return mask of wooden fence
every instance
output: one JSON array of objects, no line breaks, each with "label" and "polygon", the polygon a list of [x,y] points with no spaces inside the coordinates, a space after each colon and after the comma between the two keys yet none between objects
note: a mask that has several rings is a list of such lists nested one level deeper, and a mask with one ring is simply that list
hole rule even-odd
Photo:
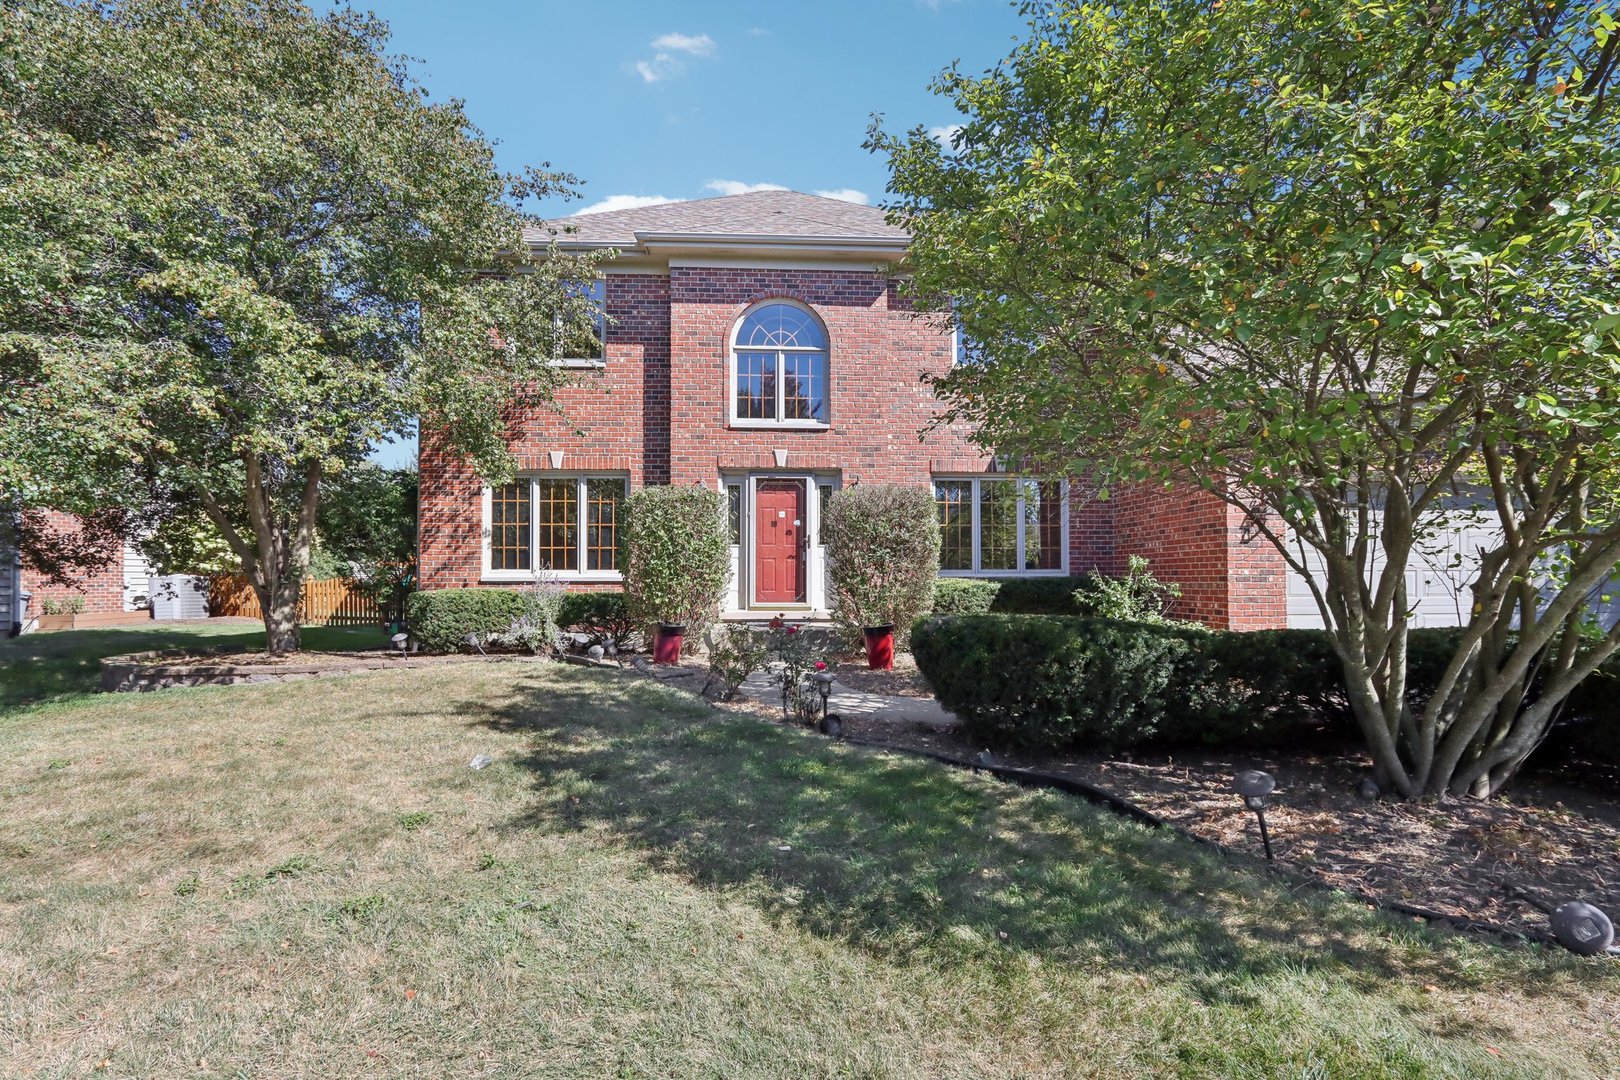
[{"label": "wooden fence", "polygon": [[[299,622],[304,625],[332,626],[377,625],[383,621],[382,612],[374,599],[353,582],[346,579],[305,580],[299,606]],[[209,593],[209,610],[212,615],[263,618],[262,610],[255,593],[245,578],[239,575],[223,575],[212,578]]]}]

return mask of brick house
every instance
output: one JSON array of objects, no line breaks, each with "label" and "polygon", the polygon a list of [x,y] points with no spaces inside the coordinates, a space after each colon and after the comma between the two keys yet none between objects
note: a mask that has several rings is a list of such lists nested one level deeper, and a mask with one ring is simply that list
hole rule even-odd
[{"label": "brick house", "polygon": [[[128,543],[104,565],[83,575],[72,587],[48,583],[42,575],[19,558],[17,553],[0,543],[0,635],[12,635],[30,629],[48,604],[80,608],[79,625],[106,625],[150,619],[150,570],[142,554]],[[78,521],[67,513],[48,511],[50,528],[69,535],[77,530]]]},{"label": "brick house", "polygon": [[1286,625],[1285,566],[1265,541],[1246,535],[1234,510],[1198,491],[1139,491],[1096,502],[1065,479],[1008,475],[970,442],[964,428],[929,427],[939,405],[919,376],[946,371],[953,362],[953,335],[943,318],[913,310],[893,280],[909,239],[875,208],[787,191],[770,191],[577,216],[552,223],[529,238],[539,249],[555,235],[561,248],[612,248],[618,253],[593,287],[608,316],[599,341],[560,361],[578,376],[557,396],[561,411],[539,411],[516,420],[509,436],[522,473],[515,483],[492,490],[424,433],[421,450],[420,579],[423,589],[521,583],[544,567],[575,589],[618,589],[613,539],[617,505],[627,491],[649,484],[698,484],[728,495],[734,573],[723,604],[729,617],[784,611],[815,617],[826,614],[825,557],[818,540],[820,511],[833,490],[856,483],[928,484],[936,494],[944,530],[942,574],[969,576],[1054,576],[1119,571],[1131,553],[1148,557],[1156,574],[1183,586],[1182,614],[1221,627],[1250,629]]}]

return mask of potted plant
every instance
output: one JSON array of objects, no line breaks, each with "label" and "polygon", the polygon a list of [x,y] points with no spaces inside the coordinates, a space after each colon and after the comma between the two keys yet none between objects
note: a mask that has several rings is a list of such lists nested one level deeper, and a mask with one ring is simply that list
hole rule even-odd
[{"label": "potted plant", "polygon": [[895,628],[893,624],[886,624],[881,626],[871,627],[863,627],[864,646],[869,668],[876,670],[892,670],[894,660],[894,634]]},{"label": "potted plant", "polygon": [[666,664],[678,664],[682,652],[686,627],[683,623],[659,623],[655,628],[653,640],[653,659],[655,663]]},{"label": "potted plant", "polygon": [[730,575],[730,547],[725,525],[725,499],[722,493],[699,487],[656,486],[637,490],[624,501],[622,515],[620,564],[629,612],[643,626],[654,626],[654,662],[678,663],[687,633],[698,634],[718,615],[720,597]]},{"label": "potted plant", "polygon": [[848,632],[861,631],[870,668],[887,670],[893,667],[897,628],[904,628],[931,607],[939,569],[940,531],[935,500],[926,488],[891,485],[858,485],[833,494],[821,525],[821,540],[827,551],[830,597],[833,617]]}]

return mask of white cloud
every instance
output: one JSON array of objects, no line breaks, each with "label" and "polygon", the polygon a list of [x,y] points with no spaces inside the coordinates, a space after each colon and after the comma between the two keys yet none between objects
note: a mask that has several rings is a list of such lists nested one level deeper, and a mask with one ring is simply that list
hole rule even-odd
[{"label": "white cloud", "polygon": [[686,69],[683,56],[689,58],[705,58],[713,56],[716,50],[716,42],[706,34],[690,35],[672,32],[654,39],[649,45],[656,51],[651,59],[636,61],[634,69],[646,83],[651,84],[681,73]]},{"label": "white cloud", "polygon": [[954,149],[952,145],[952,140],[962,129],[962,125],[956,124],[931,127],[927,133],[948,152]]},{"label": "white cloud", "polygon": [[815,191],[816,195],[823,197],[864,205],[869,203],[869,197],[866,193],[856,189],[846,188],[842,189],[822,190]]},{"label": "white cloud", "polygon": [[680,201],[659,195],[647,196],[624,194],[614,194],[572,213],[576,215],[592,214],[657,205]]},{"label": "white cloud", "polygon": [[715,41],[706,34],[686,35],[678,33],[669,33],[653,40],[650,45],[656,50],[665,51],[684,52],[697,57],[705,57],[713,55],[715,48]]},{"label": "white cloud", "polygon": [[727,196],[764,191],[780,191],[788,189],[782,185],[767,182],[757,183],[748,183],[735,180],[718,179],[709,181],[704,185],[705,189]]},{"label": "white cloud", "polygon": [[772,31],[766,28],[757,26],[748,27],[746,32],[751,36],[757,37],[770,35]]}]

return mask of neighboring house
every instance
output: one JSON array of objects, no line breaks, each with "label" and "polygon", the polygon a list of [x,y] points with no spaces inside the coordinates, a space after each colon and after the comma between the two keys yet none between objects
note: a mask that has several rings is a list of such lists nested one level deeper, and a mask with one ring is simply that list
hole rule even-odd
[{"label": "neighboring house", "polygon": [[[74,604],[77,596],[83,603],[79,625],[113,624],[149,617],[150,597],[150,567],[135,546],[125,543],[120,553],[104,566],[82,577],[76,586],[68,587],[47,583],[40,574],[19,560],[16,553],[0,544],[0,633],[13,634],[32,630],[48,601],[66,607]],[[52,511],[49,519],[52,527],[69,533],[77,528],[76,520],[70,515]]]},{"label": "neighboring house", "polygon": [[1263,539],[1249,534],[1237,512],[1199,491],[1135,491],[1097,502],[1064,478],[1011,476],[970,443],[964,427],[930,427],[939,404],[920,376],[951,368],[954,336],[942,317],[914,312],[893,277],[909,240],[879,209],[793,192],[771,191],[578,216],[533,231],[530,241],[541,250],[554,235],[563,249],[614,248],[618,253],[594,288],[608,316],[602,338],[582,356],[560,358],[578,377],[557,395],[561,411],[539,410],[514,422],[510,439],[521,470],[517,482],[492,489],[425,435],[421,446],[420,577],[422,588],[521,584],[543,568],[578,590],[619,588],[615,532],[620,502],[629,490],[652,484],[699,484],[727,495],[734,571],[723,605],[731,618],[782,612],[817,618],[827,607],[820,517],[831,492],[860,482],[926,485],[936,494],[944,530],[943,575],[1052,576],[1121,571],[1129,554],[1146,555],[1155,573],[1182,586],[1180,613],[1216,626],[1249,629],[1287,625],[1286,564]]}]

